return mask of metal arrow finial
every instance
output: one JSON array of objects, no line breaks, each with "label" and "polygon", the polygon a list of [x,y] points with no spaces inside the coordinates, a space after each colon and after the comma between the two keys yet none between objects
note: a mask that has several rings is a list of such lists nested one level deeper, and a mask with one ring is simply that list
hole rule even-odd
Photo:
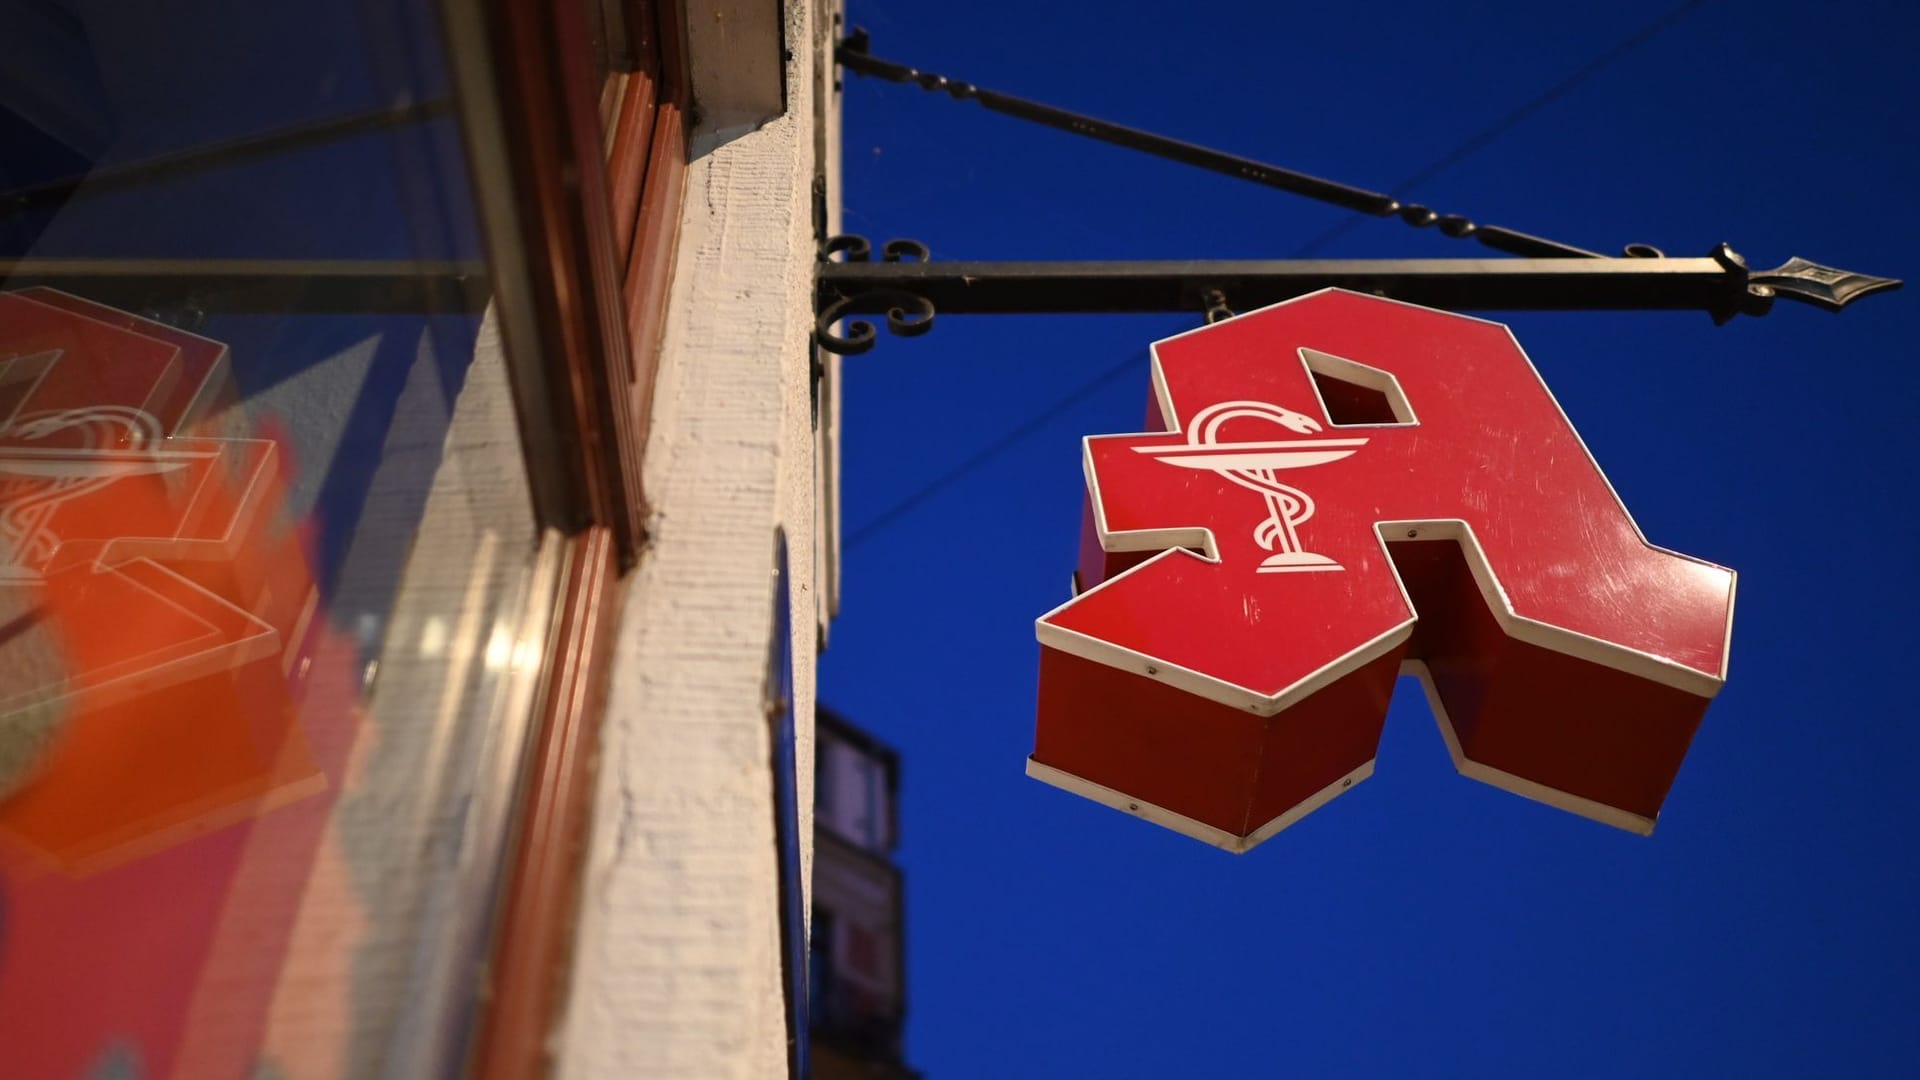
[{"label": "metal arrow finial", "polygon": [[1861,297],[1902,288],[1903,281],[1832,268],[1795,256],[1774,270],[1752,273],[1748,279],[1749,287],[1762,286],[1771,289],[1778,297],[1794,300],[1837,312]]}]

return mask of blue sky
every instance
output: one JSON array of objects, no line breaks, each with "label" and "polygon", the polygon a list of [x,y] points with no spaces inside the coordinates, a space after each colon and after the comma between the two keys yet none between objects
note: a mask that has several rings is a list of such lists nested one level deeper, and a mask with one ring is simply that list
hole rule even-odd
[{"label": "blue sky", "polygon": [[[1146,391],[1145,347],[1198,317],[943,317],[927,338],[884,341],[845,366],[845,598],[822,664],[822,698],[902,751],[912,1060],[934,1076],[1710,1076],[1913,1075],[1920,1066],[1920,885],[1912,763],[1920,746],[1906,653],[1917,584],[1915,290],[1874,298],[1837,317],[1794,304],[1719,328],[1701,313],[1504,313],[1650,540],[1741,572],[1730,682],[1708,715],[1652,839],[1621,833],[1457,777],[1417,689],[1402,683],[1372,781],[1246,856],[1234,857],[1027,779],[1037,655],[1031,620],[1063,599],[1078,537],[1081,435],[1136,429]],[[1675,4],[1215,5],[1200,12],[1117,0],[1091,18],[1067,5],[856,3],[849,18],[871,29],[879,56],[1603,251],[1638,241],[1693,256],[1726,239],[1762,268],[1796,255],[1887,276],[1914,276],[1920,228],[1905,201],[1920,184],[1913,55],[1920,17],[1902,5]],[[1257,187],[1033,127],[909,87],[847,79],[845,227],[875,240],[913,236],[943,259],[1286,257],[1349,215]],[[1465,256],[1482,249],[1388,221],[1369,221],[1325,244],[1325,256]],[[1664,19],[1664,29],[1415,188],[1400,187],[1617,45]],[[902,513],[888,512],[969,461],[975,464]]]}]

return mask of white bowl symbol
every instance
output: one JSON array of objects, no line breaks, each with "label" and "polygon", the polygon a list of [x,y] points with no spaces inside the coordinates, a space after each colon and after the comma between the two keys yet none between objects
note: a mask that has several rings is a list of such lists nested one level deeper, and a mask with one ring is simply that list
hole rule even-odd
[{"label": "white bowl symbol", "polygon": [[1278,482],[1275,474],[1282,470],[1305,468],[1344,459],[1369,441],[1364,438],[1299,438],[1252,442],[1221,442],[1218,438],[1221,426],[1234,419],[1265,419],[1303,436],[1320,432],[1323,426],[1312,417],[1270,403],[1255,401],[1226,401],[1198,412],[1187,425],[1185,445],[1134,448],[1173,466],[1211,471],[1262,495],[1270,513],[1254,530],[1254,539],[1262,549],[1273,552],[1256,570],[1261,573],[1336,571],[1344,569],[1337,561],[1302,548],[1296,529],[1314,515],[1316,505],[1306,491]]}]

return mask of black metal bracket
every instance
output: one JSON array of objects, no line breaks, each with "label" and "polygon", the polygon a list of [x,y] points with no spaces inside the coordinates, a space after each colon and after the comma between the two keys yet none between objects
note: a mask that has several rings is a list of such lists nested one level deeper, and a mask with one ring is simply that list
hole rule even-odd
[{"label": "black metal bracket", "polygon": [[866,239],[842,235],[824,241],[818,276],[816,339],[824,350],[849,356],[871,350],[878,333],[871,322],[855,321],[844,336],[833,329],[846,315],[883,314],[892,333],[913,337],[930,330],[936,312],[963,314],[1168,312],[1204,313],[1209,322],[1331,286],[1455,310],[1704,310],[1721,324],[1740,314],[1762,315],[1778,297],[1838,311],[1859,298],[1901,287],[1899,280],[1840,270],[1797,257],[1774,269],[1757,273],[1726,243],[1702,258],[1670,258],[1650,244],[1627,244],[1619,259],[1565,243],[1471,220],[1380,193],[1089,117],[874,57],[867,32],[858,28],[836,48],[836,59],[849,71],[977,102],[990,110],[1378,217],[1396,217],[1414,227],[1436,227],[1449,238],[1470,238],[1519,259],[1187,261],[1141,262],[933,262],[923,243],[896,240],[885,245],[883,262],[873,263]]},{"label": "black metal bracket", "polygon": [[[889,331],[898,337],[920,336],[932,329],[936,309],[929,299],[912,290],[882,283],[857,286],[851,290],[817,294],[815,340],[823,350],[840,355],[855,355],[870,351],[878,338],[874,324],[863,319],[849,322],[843,335],[835,327],[848,314],[884,314]],[[821,248],[822,267],[871,266],[871,243],[858,235],[842,235],[829,238]],[[891,240],[883,246],[881,268],[927,264],[930,254],[925,244],[912,240]],[[841,255],[845,261],[834,262],[834,255]]]},{"label": "black metal bracket", "polygon": [[9,289],[36,286],[53,287],[178,325],[183,317],[192,322],[212,312],[249,313],[479,313],[493,295],[488,264],[475,260],[356,260],[80,259],[28,258],[0,261],[0,284]]},{"label": "black metal bracket", "polygon": [[[927,72],[871,55],[869,32],[858,27],[836,47],[836,59],[846,70],[892,82],[916,85],[929,92],[943,91],[955,100],[976,102],[990,111],[1226,175],[1376,217],[1396,217],[1413,228],[1435,227],[1450,238],[1472,238],[1497,251],[1529,257],[1605,257],[1597,252],[1499,226],[1480,225],[1459,214],[1440,213],[1425,205],[1400,201],[1392,196],[1129,127]],[[1629,244],[1623,253],[1631,257],[1660,257],[1661,251],[1646,244]]]},{"label": "black metal bracket", "polygon": [[229,167],[254,160],[392,128],[424,123],[455,115],[455,100],[449,97],[347,114],[198,146],[142,160],[106,166],[78,175],[0,192],[0,219],[57,204],[74,195],[93,196]]},{"label": "black metal bracket", "polygon": [[[1838,270],[1796,258],[1770,271],[1753,273],[1739,254],[1723,243],[1706,257],[1371,260],[1272,260],[1121,262],[992,262],[908,260],[821,262],[817,279],[818,341],[828,351],[849,355],[868,351],[877,337],[873,324],[857,321],[845,336],[833,333],[833,323],[848,316],[886,314],[889,330],[906,337],[926,333],[936,314],[1205,313],[1211,321],[1332,286],[1449,310],[1701,310],[1722,324],[1738,315],[1763,315],[1782,297],[1837,312],[1861,297],[1901,287],[1900,281]],[[865,239],[837,236],[827,251],[865,251]],[[885,249],[925,253],[925,246],[911,241],[893,241]]]}]

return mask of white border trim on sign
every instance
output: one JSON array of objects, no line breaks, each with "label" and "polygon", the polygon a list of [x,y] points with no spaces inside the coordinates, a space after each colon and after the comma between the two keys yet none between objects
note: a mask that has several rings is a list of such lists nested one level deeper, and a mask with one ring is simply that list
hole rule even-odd
[{"label": "white border trim on sign", "polygon": [[1284,830],[1373,775],[1375,764],[1373,759],[1318,791],[1245,836],[1235,834],[1042,763],[1028,757],[1026,768],[1028,776],[1071,793],[1140,818],[1234,854],[1243,854]]},{"label": "white border trim on sign", "polygon": [[[1083,437],[1083,465],[1095,527],[1103,550],[1111,552],[1158,550],[1162,552],[1065,602],[1036,619],[1036,638],[1043,645],[1111,667],[1157,679],[1190,693],[1262,716],[1273,715],[1388,652],[1409,637],[1418,614],[1272,695],[1200,673],[1082,633],[1053,625],[1048,621],[1080,600],[1166,558],[1196,558],[1220,562],[1212,531],[1204,528],[1110,531],[1091,453],[1092,440],[1174,434],[1183,429],[1167,388],[1159,346],[1213,328],[1202,326],[1153,344],[1150,349],[1152,385],[1168,431]],[[1364,298],[1499,327],[1506,333],[1641,542],[1651,550],[1729,573],[1728,616],[1719,674],[1710,674],[1640,650],[1632,649],[1517,614],[1467,522],[1461,519],[1378,521],[1374,528],[1409,613],[1415,611],[1389,547],[1388,530],[1398,533],[1394,539],[1452,539],[1459,542],[1490,612],[1509,637],[1711,699],[1724,684],[1731,642],[1731,616],[1738,574],[1708,561],[1650,544],[1523,348],[1505,324],[1378,297]],[[1341,289],[1323,290],[1258,310],[1269,311]],[[1312,382],[1310,362],[1303,347],[1300,358]]]},{"label": "white border trim on sign", "polygon": [[[81,296],[47,286],[36,286],[6,294],[69,317],[82,320],[118,333],[132,334],[173,348],[175,363],[183,350],[178,343],[146,333],[140,327],[150,327],[161,334],[191,339],[211,349],[214,353],[212,362],[175,420],[175,428],[163,432],[168,436],[185,435],[189,426],[205,419],[229,369],[229,349],[225,343],[135,314],[111,308]],[[123,326],[97,316],[45,301],[46,296],[59,296],[100,312],[105,312],[131,320],[139,327]],[[157,389],[141,407],[145,412],[158,393]]]},{"label": "white border trim on sign", "polygon": [[1464,756],[1456,731],[1433,683],[1430,670],[1422,660],[1406,660],[1401,666],[1400,674],[1418,679],[1456,770],[1460,775],[1540,803],[1643,836],[1652,835],[1657,819],[1634,814],[1591,799],[1569,793],[1469,759]]},{"label": "white border trim on sign", "polygon": [[[1397,377],[1386,370],[1306,347],[1299,347],[1298,353],[1309,375],[1309,383],[1330,428],[1351,429],[1419,427],[1419,420]],[[1345,424],[1334,422],[1315,374],[1376,391],[1384,397],[1395,418],[1393,422]]]},{"label": "white border trim on sign", "polygon": [[0,361],[0,387],[26,386],[12,411],[0,415],[0,433],[4,433],[15,425],[17,418],[30,404],[41,385],[60,360],[64,350],[50,349],[35,353],[11,356]]}]

